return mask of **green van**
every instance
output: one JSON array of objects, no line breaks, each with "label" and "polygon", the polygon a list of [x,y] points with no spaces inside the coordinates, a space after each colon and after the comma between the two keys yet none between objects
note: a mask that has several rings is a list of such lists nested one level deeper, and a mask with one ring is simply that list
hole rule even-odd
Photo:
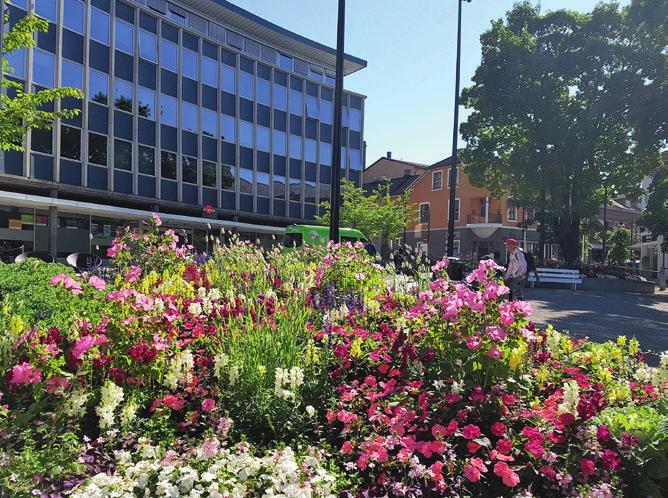
[{"label": "green van", "polygon": [[[304,246],[302,245],[319,246],[327,246],[329,239],[329,227],[312,225],[290,225],[285,229],[283,243],[285,251]],[[367,240],[363,233],[356,229],[344,228],[340,228],[339,231],[341,242],[350,242],[354,243],[359,241],[366,242]]]}]

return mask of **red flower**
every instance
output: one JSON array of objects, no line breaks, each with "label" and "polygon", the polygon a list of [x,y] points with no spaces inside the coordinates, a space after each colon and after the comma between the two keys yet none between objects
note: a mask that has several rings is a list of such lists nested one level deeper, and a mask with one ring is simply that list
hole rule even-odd
[{"label": "red flower", "polygon": [[214,409],[216,404],[214,400],[210,398],[207,398],[202,401],[201,406],[202,410],[205,412],[210,412]]},{"label": "red flower", "polygon": [[510,439],[506,438],[498,441],[496,449],[501,453],[504,454],[509,454],[512,449],[513,445],[512,441]]},{"label": "red flower", "polygon": [[467,443],[467,447],[468,451],[470,454],[475,454],[478,450],[482,446],[474,441],[470,441]]},{"label": "red flower", "polygon": [[470,459],[464,468],[464,473],[468,480],[472,482],[478,482],[480,479],[480,474],[488,471],[484,463],[480,458],[475,457]]},{"label": "red flower", "polygon": [[543,465],[542,467],[541,465],[540,471],[546,476],[549,481],[555,482],[556,480],[556,471],[551,466],[547,465]]},{"label": "red flower", "polygon": [[462,436],[467,439],[474,439],[480,436],[481,432],[478,426],[473,424],[469,424],[469,425],[464,426],[462,430]]},{"label": "red flower", "polygon": [[606,425],[603,424],[598,427],[597,432],[597,438],[600,444],[603,445],[610,441],[612,439],[612,435]]},{"label": "red flower", "polygon": [[169,394],[165,396],[162,401],[163,404],[168,407],[175,411],[178,411],[182,409],[185,403],[185,401],[177,396]]},{"label": "red flower", "polygon": [[506,462],[497,462],[494,467],[494,474],[501,478],[504,484],[509,487],[514,487],[518,485],[520,481],[519,475],[510,468]]},{"label": "red flower", "polygon": [[490,426],[490,432],[494,435],[498,437],[502,437],[505,433],[506,432],[506,428],[504,424],[500,422],[496,422]]},{"label": "red flower", "polygon": [[345,441],[342,446],[340,451],[343,454],[349,455],[352,454],[353,450],[351,443],[349,441]]},{"label": "red flower", "polygon": [[612,450],[606,449],[603,455],[603,464],[605,468],[611,470],[615,470],[619,469],[621,465],[621,461],[618,453]]},{"label": "red flower", "polygon": [[585,479],[587,479],[595,473],[595,465],[593,461],[589,459],[582,459],[579,463],[579,467]]},{"label": "red flower", "polygon": [[545,451],[543,447],[541,442],[537,439],[533,439],[524,445],[524,449],[531,454],[536,458],[541,458]]}]

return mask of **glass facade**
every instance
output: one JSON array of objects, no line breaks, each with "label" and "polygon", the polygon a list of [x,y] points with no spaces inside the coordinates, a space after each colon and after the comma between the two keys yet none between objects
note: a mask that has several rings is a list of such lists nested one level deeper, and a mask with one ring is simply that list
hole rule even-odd
[{"label": "glass facade", "polygon": [[[62,107],[78,107],[83,111],[79,117],[62,121],[52,132],[32,132],[20,170],[28,177],[153,199],[197,205],[209,204],[232,211],[296,218],[312,218],[321,200],[328,200],[332,158],[333,79],[324,68],[301,70],[296,57],[253,42],[264,50],[251,50],[246,38],[210,36],[194,30],[182,11],[162,14],[147,7],[123,1],[38,0],[34,12],[50,22],[49,38],[40,36],[36,47],[7,55],[16,79],[24,80],[27,88],[70,86],[82,89],[86,95],[84,101],[62,101]],[[364,165],[363,120],[364,97],[344,92],[343,123],[343,175],[360,184]],[[8,7],[14,17],[21,17],[27,4],[16,2]]]}]

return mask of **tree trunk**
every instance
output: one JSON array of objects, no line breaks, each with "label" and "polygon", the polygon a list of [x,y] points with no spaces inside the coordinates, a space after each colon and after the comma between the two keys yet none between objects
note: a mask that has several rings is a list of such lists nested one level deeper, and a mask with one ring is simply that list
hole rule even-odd
[{"label": "tree trunk", "polygon": [[381,235],[380,239],[381,245],[380,250],[380,254],[383,261],[389,261],[390,250],[388,237]]},{"label": "tree trunk", "polygon": [[569,220],[563,219],[559,232],[563,235],[561,239],[560,244],[563,256],[567,263],[574,263],[580,256],[580,251],[581,247],[580,242],[580,220],[578,216]]}]

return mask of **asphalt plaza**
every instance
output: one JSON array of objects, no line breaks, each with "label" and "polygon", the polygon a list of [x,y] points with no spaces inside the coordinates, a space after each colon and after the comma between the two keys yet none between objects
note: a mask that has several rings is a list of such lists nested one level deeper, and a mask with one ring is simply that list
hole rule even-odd
[{"label": "asphalt plaza", "polygon": [[[658,353],[668,350],[668,291],[658,291],[654,294],[602,292],[546,288],[526,288],[524,298],[531,303],[533,310],[532,320],[543,327],[551,323],[557,330],[567,330],[574,336],[579,338],[588,337],[596,342],[614,341],[618,335],[625,335],[629,338],[636,337],[639,341],[643,350]],[[650,354],[647,359],[654,365],[658,360],[657,354]]]}]

